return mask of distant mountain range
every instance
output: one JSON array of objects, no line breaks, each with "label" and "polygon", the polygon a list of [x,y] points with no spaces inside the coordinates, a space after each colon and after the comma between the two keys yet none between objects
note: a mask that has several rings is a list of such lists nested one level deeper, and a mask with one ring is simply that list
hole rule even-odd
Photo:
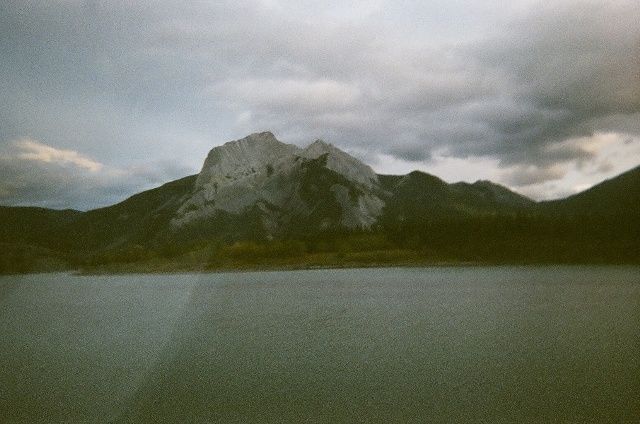
[{"label": "distant mountain range", "polygon": [[417,171],[401,176],[377,175],[370,167],[330,144],[317,140],[304,149],[278,141],[270,132],[262,132],[211,149],[200,173],[139,193],[116,205],[86,212],[25,207],[0,207],[0,272],[24,272],[61,269],[112,270],[161,270],[316,266],[406,265],[441,263],[520,263],[541,262],[640,263],[640,166],[567,199],[538,203],[489,181],[449,184],[434,176]]}]

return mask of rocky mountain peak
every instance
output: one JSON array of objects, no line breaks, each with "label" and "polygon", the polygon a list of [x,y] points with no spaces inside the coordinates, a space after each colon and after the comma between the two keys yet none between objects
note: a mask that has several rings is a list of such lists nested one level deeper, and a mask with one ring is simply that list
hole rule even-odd
[{"label": "rocky mountain peak", "polygon": [[347,153],[328,143],[320,139],[318,139],[300,152],[299,155],[308,159],[316,159],[323,155],[327,155],[326,166],[329,169],[344,176],[348,179],[363,185],[368,188],[372,188],[378,184],[378,176],[370,167]]},{"label": "rocky mountain peak", "polygon": [[[240,139],[228,142],[211,150],[196,181],[193,191],[176,213],[173,223],[178,225],[213,216],[220,210],[232,214],[242,214],[254,207],[260,209],[264,224],[275,231],[285,221],[290,220],[292,215],[311,216],[317,208],[312,202],[317,201],[307,195],[311,191],[323,191],[325,198],[322,202],[337,202],[334,211],[327,211],[327,219],[334,212],[341,216],[331,218],[350,228],[370,226],[380,214],[384,203],[378,196],[380,188],[377,175],[371,168],[345,152],[319,138],[304,149],[280,142],[271,132],[259,132]],[[322,158],[322,165],[318,175],[324,176],[321,182],[305,179],[305,162]],[[343,180],[335,179],[330,171],[343,176]],[[341,215],[335,210],[342,210]]]},{"label": "rocky mountain peak", "polygon": [[196,182],[196,190],[203,188],[208,185],[220,186],[231,181],[236,181],[258,173],[282,158],[296,153],[300,150],[296,146],[280,142],[271,132],[261,132],[252,134],[244,138],[228,142],[211,150],[206,159]]},{"label": "rocky mountain peak", "polygon": [[327,152],[333,149],[336,149],[332,144],[328,143],[321,139],[316,139],[315,141],[308,146],[305,150],[309,150],[310,151],[315,150],[325,152]]},{"label": "rocky mountain peak", "polygon": [[229,142],[224,144],[235,143],[269,143],[274,144],[281,143],[274,135],[271,131],[265,131],[263,132],[259,132],[253,133],[239,140]]}]

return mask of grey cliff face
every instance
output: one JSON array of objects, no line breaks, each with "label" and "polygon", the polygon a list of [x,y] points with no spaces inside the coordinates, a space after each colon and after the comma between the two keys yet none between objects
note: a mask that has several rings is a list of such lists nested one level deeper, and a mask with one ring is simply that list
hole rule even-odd
[{"label": "grey cliff face", "polygon": [[336,147],[321,140],[317,140],[300,152],[300,156],[311,159],[316,159],[323,155],[327,155],[326,167],[331,170],[344,176],[351,181],[356,182],[369,189],[373,189],[377,187],[378,183],[378,178],[374,171],[367,165],[359,161]]},{"label": "grey cliff face", "polygon": [[[315,187],[320,180],[329,185],[324,190],[338,210],[340,217],[337,224],[347,228],[369,228],[381,213],[384,203],[377,194],[380,190],[377,176],[371,168],[339,149],[319,139],[304,149],[278,141],[271,132],[262,132],[218,146],[211,150],[195,183],[194,190],[179,209],[171,223],[176,228],[213,217],[220,212],[239,215],[256,208],[262,217],[263,224],[270,232],[277,232],[297,217],[310,217],[318,210],[306,193]],[[319,176],[309,178],[311,164]],[[327,227],[331,221],[327,217],[320,225]]]}]

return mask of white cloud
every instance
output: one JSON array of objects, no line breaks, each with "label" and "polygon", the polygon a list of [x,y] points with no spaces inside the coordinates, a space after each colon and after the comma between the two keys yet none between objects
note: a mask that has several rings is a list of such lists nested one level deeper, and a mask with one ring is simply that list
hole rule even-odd
[{"label": "white cloud", "polygon": [[102,170],[104,165],[88,157],[81,154],[76,151],[70,150],[57,149],[30,138],[25,138],[13,142],[18,151],[14,156],[18,159],[47,163],[53,163],[63,165],[72,165],[93,172],[98,172]]},{"label": "white cloud", "polygon": [[[516,164],[501,170],[497,176],[496,181],[516,189],[526,195],[538,200],[544,200],[558,198],[577,193],[636,166],[640,157],[640,137],[623,133],[607,132],[598,132],[590,136],[571,138],[555,145],[550,145],[548,149],[550,154],[559,156],[556,161],[543,164]],[[572,153],[567,156],[567,150]]]},{"label": "white cloud", "polygon": [[501,180],[505,181],[508,185],[518,187],[527,187],[533,185],[539,185],[548,181],[552,181],[561,179],[566,175],[568,171],[566,166],[557,164],[543,166],[537,165],[516,165],[504,171]]},{"label": "white cloud", "polygon": [[126,167],[114,167],[105,165],[78,152],[56,148],[39,141],[27,138],[23,138],[0,146],[0,205],[35,206],[58,208],[75,208],[86,209],[110,205],[122,200],[132,194],[164,183],[174,178],[188,175],[188,170],[176,169],[174,165],[155,161]]}]

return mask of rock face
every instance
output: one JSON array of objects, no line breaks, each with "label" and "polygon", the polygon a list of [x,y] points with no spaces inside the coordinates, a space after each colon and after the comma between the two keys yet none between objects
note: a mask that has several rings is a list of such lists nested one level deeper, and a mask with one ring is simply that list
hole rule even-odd
[{"label": "rock face", "polygon": [[[273,166],[279,162],[282,158],[290,156],[298,152],[299,148],[295,146],[282,143],[275,138],[271,132],[263,132],[250,135],[240,140],[230,142],[211,150],[206,159],[196,182],[195,190],[206,190],[209,198],[219,189],[230,186],[255,185],[261,175],[267,176],[273,170]],[[214,193],[208,193],[211,189]]]},{"label": "rock face", "polygon": [[321,140],[317,140],[300,152],[300,156],[311,159],[316,159],[323,155],[327,155],[326,167],[335,172],[342,175],[350,181],[356,182],[369,189],[375,189],[378,185],[378,178],[374,171],[367,165],[361,162],[332,145]]},{"label": "rock face", "polygon": [[309,225],[324,229],[332,227],[369,228],[381,214],[384,203],[380,197],[381,190],[377,176],[371,168],[339,149],[319,139],[304,149],[278,141],[269,131],[250,135],[240,140],[232,141],[211,150],[196,181],[193,191],[176,213],[171,225],[177,229],[184,226],[212,219],[221,214],[241,215],[250,213],[258,215],[262,225],[269,234],[281,233],[295,225],[303,227]]}]

